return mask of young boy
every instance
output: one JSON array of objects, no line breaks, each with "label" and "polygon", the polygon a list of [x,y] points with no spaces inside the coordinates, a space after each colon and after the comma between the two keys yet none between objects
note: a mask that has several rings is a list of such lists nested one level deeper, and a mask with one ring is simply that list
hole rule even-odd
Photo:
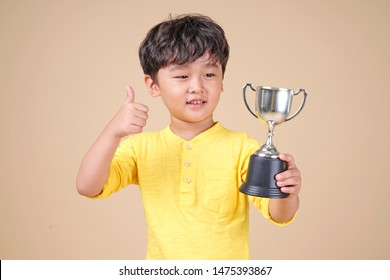
[{"label": "young boy", "polygon": [[[148,230],[148,239],[146,259],[249,259],[249,233],[248,226],[249,206],[248,201],[252,202],[265,218],[279,225],[285,225],[292,221],[298,208],[301,177],[291,155],[281,153],[280,158],[287,162],[288,169],[277,175],[277,183],[282,192],[289,193],[288,199],[271,199],[247,196],[239,192],[239,188],[245,178],[250,155],[260,147],[259,143],[243,132],[230,131],[214,120],[213,115],[223,89],[223,79],[229,54],[229,47],[222,28],[209,18],[201,15],[184,15],[162,22],[151,29],[140,46],[139,53],[146,86],[152,97],[161,97],[169,111],[171,120],[169,126],[160,132],[142,132],[148,118],[148,107],[135,102],[135,93],[131,87],[127,87],[127,99],[84,157],[77,178],[77,189],[80,194],[90,197],[104,198],[130,184],[136,184],[140,187]],[[119,142],[128,135],[126,140]]]}]

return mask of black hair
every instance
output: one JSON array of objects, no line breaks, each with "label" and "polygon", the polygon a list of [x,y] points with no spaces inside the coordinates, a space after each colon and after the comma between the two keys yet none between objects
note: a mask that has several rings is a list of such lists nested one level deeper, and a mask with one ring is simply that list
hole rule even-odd
[{"label": "black hair", "polygon": [[223,28],[215,22],[209,17],[197,14],[186,14],[174,18],[170,17],[169,19],[158,24],[151,29],[139,47],[139,56],[141,65],[145,74],[150,75],[153,80],[157,82],[156,78],[159,70],[171,64],[176,64],[181,65],[193,62],[207,53],[210,55],[210,60],[214,63],[219,62],[222,67],[222,72],[224,75],[229,55],[229,47]]}]

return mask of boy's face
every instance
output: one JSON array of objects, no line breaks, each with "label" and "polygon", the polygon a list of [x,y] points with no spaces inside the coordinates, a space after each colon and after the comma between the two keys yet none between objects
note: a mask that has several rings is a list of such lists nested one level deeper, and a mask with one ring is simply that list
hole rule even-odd
[{"label": "boy's face", "polygon": [[159,70],[157,77],[158,84],[152,80],[150,76],[145,76],[145,81],[152,96],[161,96],[170,113],[172,122],[179,121],[189,123],[202,123],[211,125],[214,123],[213,118],[213,113],[219,101],[220,95],[223,90],[223,85],[222,68],[220,63],[212,63],[209,59],[209,55],[207,54],[192,63],[181,65],[177,65],[173,64]]}]

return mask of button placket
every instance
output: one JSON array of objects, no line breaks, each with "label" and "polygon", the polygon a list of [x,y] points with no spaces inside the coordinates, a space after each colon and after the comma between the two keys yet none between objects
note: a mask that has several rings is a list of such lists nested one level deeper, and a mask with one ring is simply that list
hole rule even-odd
[{"label": "button placket", "polygon": [[191,167],[192,163],[192,154],[193,144],[189,142],[185,143],[184,142],[183,153],[181,173],[182,179],[181,177],[182,182],[182,186],[181,191],[182,194],[189,194],[193,191],[192,188],[194,178],[193,177],[193,168]]}]

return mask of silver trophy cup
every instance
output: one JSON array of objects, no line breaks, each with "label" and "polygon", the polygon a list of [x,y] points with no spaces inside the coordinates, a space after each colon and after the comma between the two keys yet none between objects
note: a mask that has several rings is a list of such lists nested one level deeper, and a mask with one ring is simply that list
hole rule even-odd
[{"label": "silver trophy cup", "polygon": [[[279,159],[279,153],[273,143],[273,131],[275,126],[282,123],[290,120],[299,114],[305,105],[307,94],[305,90],[301,89],[295,92],[291,89],[283,88],[266,87],[260,86],[254,88],[248,83],[243,88],[243,95],[245,104],[250,113],[257,118],[268,127],[268,131],[266,143],[262,146],[255,153],[251,155],[246,180],[240,188],[240,192],[253,196],[273,198],[286,198],[288,194],[281,192],[279,188],[276,184],[275,175],[287,169],[286,163]],[[304,96],[301,105],[295,113],[289,116],[293,97],[299,94],[303,92]],[[255,92],[255,114],[248,104],[246,97],[246,90],[248,87]]]}]

